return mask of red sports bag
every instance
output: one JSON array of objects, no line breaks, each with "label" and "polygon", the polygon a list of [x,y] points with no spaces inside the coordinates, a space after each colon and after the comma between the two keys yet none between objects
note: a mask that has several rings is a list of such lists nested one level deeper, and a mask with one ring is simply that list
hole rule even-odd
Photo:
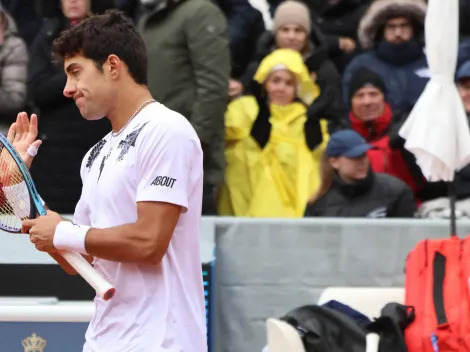
[{"label": "red sports bag", "polygon": [[461,352],[470,351],[470,315],[469,300],[470,292],[469,287],[470,265],[470,240],[453,236],[447,239],[421,241],[410,253],[406,261],[405,296],[405,305],[415,307],[415,320],[405,329],[405,339],[409,352]]}]

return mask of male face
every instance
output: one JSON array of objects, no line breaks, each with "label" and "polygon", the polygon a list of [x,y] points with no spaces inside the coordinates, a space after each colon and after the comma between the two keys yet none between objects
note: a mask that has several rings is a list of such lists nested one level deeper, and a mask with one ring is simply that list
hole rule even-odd
[{"label": "male face", "polygon": [[465,110],[467,114],[470,114],[470,77],[462,79],[457,83],[457,87],[464,106]]},{"label": "male face", "polygon": [[367,86],[360,89],[352,96],[351,103],[351,109],[354,115],[359,119],[364,122],[371,121],[376,119],[382,115],[385,107],[385,103],[384,94],[378,88],[371,86]]},{"label": "male face", "polygon": [[64,59],[64,67],[67,77],[67,81],[64,90],[65,97],[73,98],[83,117],[88,120],[97,120],[103,118],[114,104],[113,101],[117,95],[118,83],[116,79],[115,65],[112,61],[120,60],[115,55],[111,55],[103,65],[101,71],[94,61],[81,55],[77,55]]},{"label": "male face", "polygon": [[413,28],[410,22],[407,18],[401,17],[396,17],[398,18],[393,18],[389,20],[385,26],[384,33],[384,39],[388,42],[394,44],[400,44],[411,40],[413,36]]}]

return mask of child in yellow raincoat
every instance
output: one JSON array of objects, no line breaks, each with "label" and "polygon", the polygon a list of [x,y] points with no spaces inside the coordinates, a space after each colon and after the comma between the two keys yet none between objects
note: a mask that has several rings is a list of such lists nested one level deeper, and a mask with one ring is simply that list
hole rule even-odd
[{"label": "child in yellow raincoat", "polygon": [[328,141],[327,122],[307,118],[307,108],[319,94],[319,88],[312,80],[300,54],[296,51],[288,49],[278,49],[266,57],[261,63],[254,77],[258,87],[256,95],[240,97],[229,104],[225,118],[226,131],[225,135],[226,143],[225,155],[227,164],[225,175],[225,183],[220,191],[218,199],[218,210],[220,215],[233,216],[302,218],[308,198],[319,187],[319,165],[320,157]]}]

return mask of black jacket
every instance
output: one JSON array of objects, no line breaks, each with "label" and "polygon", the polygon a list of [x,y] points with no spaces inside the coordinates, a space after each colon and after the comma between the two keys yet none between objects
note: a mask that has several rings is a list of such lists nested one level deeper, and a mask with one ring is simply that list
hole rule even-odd
[{"label": "black jacket", "polygon": [[342,309],[333,308],[328,304],[322,306],[314,305],[301,306],[289,312],[281,319],[295,328],[300,334],[306,352],[318,352],[331,351],[340,352],[344,351],[351,352],[362,352],[366,350],[366,333],[373,332],[379,334],[380,338],[379,347],[379,352],[407,352],[404,336],[404,330],[415,318],[414,309],[394,302],[389,302],[383,308],[380,316],[371,323],[359,318],[360,312],[355,312],[349,306]]},{"label": "black jacket", "polygon": [[341,50],[339,46],[339,37],[346,37],[354,40],[358,46],[357,33],[360,21],[367,9],[369,5],[362,0],[343,0],[333,5],[327,4],[321,12],[312,12],[313,23],[324,33],[330,52],[331,58],[340,72],[342,73],[349,62],[359,51],[359,47],[353,53],[346,53]]},{"label": "black jacket", "polygon": [[51,48],[52,42],[67,25],[66,19],[56,18],[46,20],[32,46],[30,73],[28,85],[30,95],[38,113],[39,125],[39,137],[43,142],[32,166],[31,172],[41,196],[52,210],[67,214],[73,214],[81,193],[82,184],[80,176],[80,167],[82,159],[88,150],[106,134],[110,131],[110,124],[106,118],[99,121],[86,121],[81,115],[73,100],[64,97],[63,92],[66,81],[66,77],[63,67],[54,65],[51,58]]},{"label": "black jacket", "polygon": [[232,69],[231,76],[238,79],[245,71],[254,54],[259,37],[264,33],[265,29],[263,17],[260,11],[253,7],[248,0],[212,0],[222,11],[227,19],[232,65]]},{"label": "black jacket", "polygon": [[366,217],[375,218],[413,218],[417,208],[413,194],[409,186],[400,180],[390,175],[379,173],[373,173],[370,171],[368,177],[360,182],[353,184],[346,183],[335,173],[332,185],[328,192],[322,196],[314,203],[308,206],[305,213],[305,217],[351,217],[362,218]]}]

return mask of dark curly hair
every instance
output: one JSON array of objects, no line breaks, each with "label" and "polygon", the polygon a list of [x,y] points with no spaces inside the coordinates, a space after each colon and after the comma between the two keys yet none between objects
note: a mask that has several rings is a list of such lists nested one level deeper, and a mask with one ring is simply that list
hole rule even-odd
[{"label": "dark curly hair", "polygon": [[148,59],[145,44],[131,21],[123,12],[116,10],[108,10],[103,15],[93,16],[85,20],[79,24],[67,30],[63,31],[57,39],[53,42],[52,51],[53,57],[55,62],[61,62],[66,58],[79,54],[94,61],[98,69],[102,70],[102,66],[109,56],[113,54],[119,57],[127,66],[130,74],[137,84],[147,84],[147,73]]}]

